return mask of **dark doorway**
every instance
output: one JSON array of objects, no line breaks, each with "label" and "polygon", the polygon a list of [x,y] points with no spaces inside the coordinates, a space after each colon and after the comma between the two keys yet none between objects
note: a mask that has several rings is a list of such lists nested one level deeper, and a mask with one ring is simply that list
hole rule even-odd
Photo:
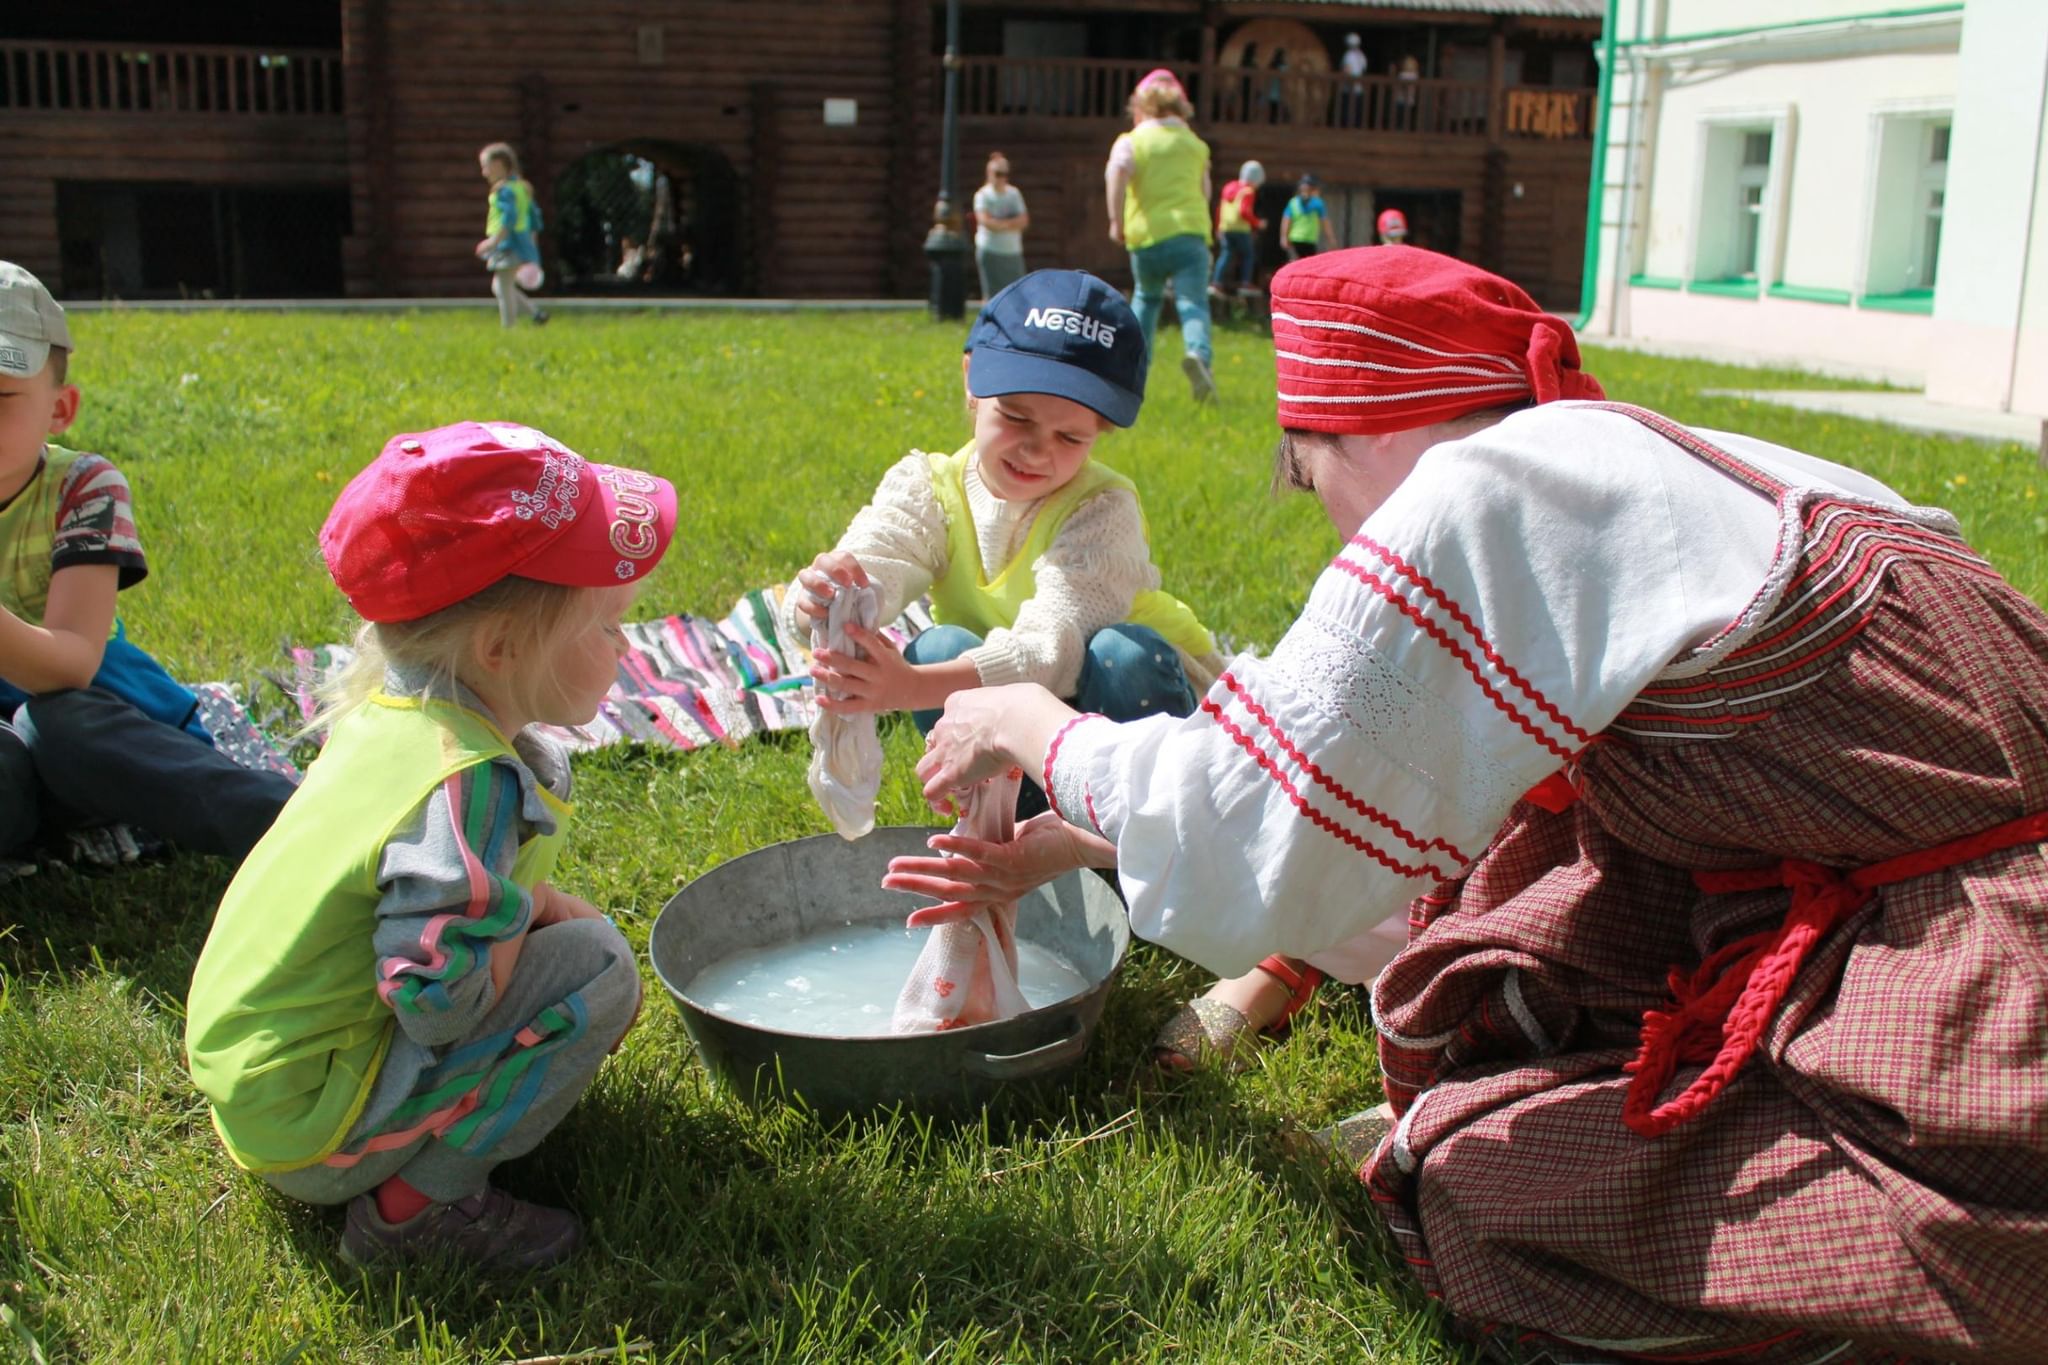
[{"label": "dark doorway", "polygon": [[582,291],[667,294],[734,294],[742,292],[744,273],[741,222],[745,204],[739,178],[723,155],[705,147],[650,140],[615,144],[578,158],[555,179],[554,191],[558,269],[565,286]]},{"label": "dark doorway", "polygon": [[171,183],[59,182],[57,198],[62,293],[73,298],[332,297],[343,293],[342,239],[349,231],[349,191],[339,186],[232,187]]}]

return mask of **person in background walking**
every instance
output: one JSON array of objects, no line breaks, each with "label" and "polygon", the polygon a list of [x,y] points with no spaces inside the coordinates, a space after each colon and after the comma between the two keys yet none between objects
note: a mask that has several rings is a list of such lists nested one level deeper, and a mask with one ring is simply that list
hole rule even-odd
[{"label": "person in background walking", "polygon": [[1327,212],[1325,202],[1319,195],[1320,179],[1312,173],[1305,173],[1298,182],[1296,195],[1290,199],[1283,213],[1283,237],[1290,262],[1315,255],[1321,247],[1327,235]]},{"label": "person in background walking", "polygon": [[1255,277],[1257,262],[1254,234],[1266,225],[1255,213],[1256,194],[1267,178],[1262,164],[1254,160],[1243,162],[1237,178],[1225,185],[1219,201],[1217,216],[1219,249],[1211,286],[1211,292],[1222,298],[1251,286]]},{"label": "person in background walking", "polygon": [[539,287],[542,277],[537,238],[542,226],[541,214],[529,182],[522,178],[517,154],[509,144],[501,142],[488,145],[478,153],[480,171],[491,187],[488,198],[486,236],[474,249],[493,277],[493,292],[498,301],[501,326],[511,328],[522,314],[529,315],[537,325],[546,323],[549,315],[534,303],[525,290]]},{"label": "person in background walking", "polygon": [[1143,76],[1128,102],[1133,129],[1115,139],[1105,171],[1109,237],[1128,248],[1135,285],[1132,302],[1146,342],[1147,365],[1168,284],[1172,285],[1185,348],[1182,366],[1197,404],[1215,398],[1207,289],[1210,273],[1209,148],[1188,126],[1193,110],[1177,77],[1162,67]]},{"label": "person in background walking", "polygon": [[1010,180],[1011,165],[1001,151],[992,152],[986,164],[985,183],[974,194],[972,207],[975,219],[975,253],[982,298],[986,301],[1025,274],[1022,235],[1029,225],[1029,217],[1023,196]]}]

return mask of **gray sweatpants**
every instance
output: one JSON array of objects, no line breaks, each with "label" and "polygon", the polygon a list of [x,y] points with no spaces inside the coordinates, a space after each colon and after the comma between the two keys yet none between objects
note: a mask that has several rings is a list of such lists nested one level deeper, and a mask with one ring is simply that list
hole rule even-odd
[{"label": "gray sweatpants", "polygon": [[631,947],[617,928],[602,920],[571,920],[530,932],[508,986],[472,1036],[437,1050],[423,1049],[400,1036],[374,1086],[362,1120],[348,1138],[352,1143],[431,1078],[433,1057],[408,1057],[408,1050],[449,1056],[483,1039],[517,1032],[549,1008],[577,998],[588,1023],[582,1034],[545,1058],[545,1068],[523,1111],[508,1127],[479,1146],[461,1149],[428,1134],[407,1146],[368,1154],[352,1166],[319,1165],[294,1171],[265,1173],[263,1178],[287,1196],[311,1204],[337,1204],[369,1191],[394,1174],[435,1202],[452,1202],[481,1193],[494,1166],[531,1150],[553,1129],[588,1088],[605,1056],[624,1035],[641,1000],[641,984]]},{"label": "gray sweatpants", "polygon": [[537,315],[538,307],[516,281],[516,267],[492,272],[492,290],[498,302],[501,327],[512,328],[522,315],[530,316]]}]

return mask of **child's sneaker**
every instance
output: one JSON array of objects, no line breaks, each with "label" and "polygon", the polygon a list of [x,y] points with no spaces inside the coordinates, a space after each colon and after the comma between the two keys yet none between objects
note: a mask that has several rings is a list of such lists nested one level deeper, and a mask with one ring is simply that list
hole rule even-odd
[{"label": "child's sneaker", "polygon": [[549,320],[549,313],[543,308],[536,308],[533,319],[535,326],[545,326]]},{"label": "child's sneaker", "polygon": [[1188,354],[1183,357],[1182,368],[1189,381],[1193,398],[1198,405],[1212,401],[1216,395],[1216,388],[1210,367],[1198,355]]},{"label": "child's sneaker", "polygon": [[581,1241],[581,1222],[575,1213],[520,1200],[489,1186],[481,1194],[451,1203],[433,1205],[403,1223],[388,1223],[380,1215],[374,1194],[359,1195],[349,1203],[341,1243],[342,1256],[355,1264],[365,1264],[384,1256],[447,1253],[468,1262],[508,1269],[532,1269],[550,1266],[570,1255]]}]

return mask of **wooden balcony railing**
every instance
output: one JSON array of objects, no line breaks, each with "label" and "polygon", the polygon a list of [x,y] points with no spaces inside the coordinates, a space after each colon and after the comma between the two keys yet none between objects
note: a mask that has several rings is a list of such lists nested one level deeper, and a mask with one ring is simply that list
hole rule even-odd
[{"label": "wooden balcony railing", "polygon": [[[1235,67],[1175,67],[1201,122],[1212,125],[1265,125],[1487,137],[1494,94],[1486,82],[1370,76],[1354,79],[1338,73],[1299,73]],[[969,57],[959,60],[959,110],[961,117],[1125,121],[1131,89],[1157,62],[1104,59]],[[1502,92],[1502,131],[1506,136],[1591,138],[1590,93],[1579,89],[1510,86]]]},{"label": "wooden balcony railing", "polygon": [[267,49],[255,47],[173,47],[116,43],[0,42],[0,110],[92,114],[149,114],[335,116],[343,113],[341,53],[330,50]]}]

